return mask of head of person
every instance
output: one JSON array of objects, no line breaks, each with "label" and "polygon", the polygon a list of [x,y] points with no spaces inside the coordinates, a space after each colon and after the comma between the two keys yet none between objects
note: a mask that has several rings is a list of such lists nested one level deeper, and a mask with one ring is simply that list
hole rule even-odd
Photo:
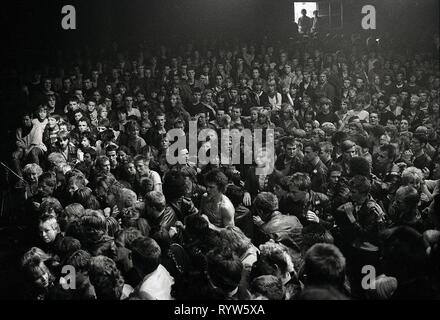
[{"label": "head of person", "polygon": [[260,276],[265,275],[271,275],[275,276],[280,280],[283,285],[287,284],[291,278],[291,274],[294,270],[294,267],[292,259],[288,252],[288,248],[280,243],[277,243],[272,240],[259,246],[260,254],[257,261],[253,264],[250,276],[252,280]]},{"label": "head of person", "polygon": [[370,179],[363,175],[355,175],[354,177],[350,179],[349,184],[349,185],[351,192],[351,198],[354,203],[358,205],[359,205],[363,204],[368,197],[371,187]]},{"label": "head of person", "polygon": [[179,199],[185,195],[186,191],[186,180],[185,175],[181,172],[172,170],[167,173],[164,177],[163,184],[163,193],[167,201],[171,201]]},{"label": "head of person", "polygon": [[22,171],[24,179],[32,184],[37,184],[38,182],[39,177],[41,176],[43,172],[41,167],[38,165],[34,163],[30,163],[25,166]]},{"label": "head of person", "polygon": [[146,156],[142,155],[139,155],[134,158],[134,161],[136,169],[136,170],[140,176],[148,174],[149,170],[150,158]]},{"label": "head of person", "polygon": [[141,237],[134,240],[131,245],[133,266],[137,272],[142,278],[146,275],[150,274],[158,268],[161,262],[161,249],[157,242],[151,238],[147,237]]},{"label": "head of person", "polygon": [[321,142],[319,145],[319,154],[318,154],[321,161],[325,163],[326,162],[330,159],[331,159],[333,152],[333,145],[331,142],[325,141],[327,142]]},{"label": "head of person", "polygon": [[55,278],[52,274],[49,269],[46,265],[46,261],[48,261],[51,257],[38,247],[33,247],[26,252],[23,256],[21,260],[21,267],[24,274],[25,282],[29,287],[36,289],[37,292],[47,292],[48,288],[54,283]]},{"label": "head of person", "polygon": [[40,175],[38,182],[38,192],[42,197],[46,197],[51,196],[54,192],[57,185],[57,182],[55,174],[51,172],[46,172]]},{"label": "head of person", "polygon": [[225,174],[221,171],[217,169],[215,169],[210,171],[205,175],[204,179],[207,190],[208,196],[214,197],[224,193],[226,191],[226,187],[228,183],[228,180]]},{"label": "head of person", "polygon": [[225,293],[231,293],[237,288],[240,282],[242,274],[243,266],[240,259],[232,251],[225,248],[217,248],[210,251],[206,256],[207,264],[207,273],[210,285],[214,288],[219,289]]},{"label": "head of person", "polygon": [[253,209],[256,214],[265,222],[269,221],[274,211],[278,210],[278,199],[275,194],[268,192],[260,192],[255,198],[253,202]]},{"label": "head of person", "polygon": [[225,241],[225,245],[235,253],[239,257],[243,256],[243,255],[252,245],[251,241],[243,232],[239,227],[235,226],[228,226],[219,232],[221,236]]},{"label": "head of person", "polygon": [[403,218],[414,218],[409,216],[410,214],[416,212],[420,199],[420,195],[417,189],[412,186],[408,185],[406,186],[401,186],[396,192],[395,200],[394,204],[395,213],[398,213],[399,216]]},{"label": "head of person", "polygon": [[423,238],[423,235],[412,228],[407,226],[399,226],[396,228],[391,229],[383,236],[382,257],[382,265],[384,273],[388,276],[395,277],[398,283],[410,282],[413,281],[419,277],[424,277],[427,271],[426,267],[427,263],[426,245]]},{"label": "head of person", "polygon": [[65,231],[68,225],[74,221],[79,221],[85,211],[84,207],[81,204],[77,203],[73,203],[68,205],[67,205],[62,212],[59,217],[59,221],[60,227],[62,231]]},{"label": "head of person", "polygon": [[349,140],[346,140],[342,142],[340,147],[342,152],[342,157],[343,155],[344,160],[348,161],[349,160],[356,155],[356,145],[353,141]]},{"label": "head of person", "polygon": [[318,160],[319,150],[319,145],[313,142],[310,142],[304,145],[304,161],[310,163],[314,162],[317,158]]},{"label": "head of person", "polygon": [[283,300],[285,296],[286,289],[282,282],[279,278],[274,275],[261,275],[261,276],[254,278],[250,284],[250,291],[253,297],[253,300]]},{"label": "head of person", "polygon": [[80,218],[81,226],[83,230],[84,238],[91,242],[99,241],[107,232],[107,222],[104,214],[99,211],[95,210],[86,210],[83,216]]},{"label": "head of person", "polygon": [[338,164],[334,164],[328,168],[328,175],[329,183],[334,186],[337,185],[342,175],[342,167]]},{"label": "head of person", "polygon": [[60,230],[56,217],[50,214],[45,214],[40,217],[39,222],[39,230],[40,238],[43,242],[47,244],[52,243],[60,232]]},{"label": "head of person", "polygon": [[154,221],[154,220],[159,218],[161,214],[164,210],[166,206],[166,199],[162,192],[156,191],[149,191],[145,196],[145,210],[148,218]]},{"label": "head of person", "polygon": [[424,177],[423,173],[419,168],[413,167],[407,167],[402,173],[401,178],[401,182],[403,186],[411,186],[415,188],[416,190],[420,190],[421,184],[424,179]]},{"label": "head of person", "polygon": [[382,166],[386,166],[394,162],[396,158],[397,154],[397,151],[394,145],[390,144],[386,144],[388,145],[382,145],[379,149],[378,155],[375,159],[378,165]]},{"label": "head of person", "polygon": [[345,279],[346,259],[340,251],[335,245],[326,243],[318,243],[314,245],[306,252],[304,262],[304,278],[307,286],[332,286],[336,288],[342,288]]},{"label": "head of person", "polygon": [[352,158],[348,161],[349,167],[349,174],[350,176],[361,175],[366,177],[370,177],[371,171],[371,166],[369,162],[366,158],[357,156]]},{"label": "head of person", "polygon": [[425,135],[424,134],[416,133],[415,133],[411,141],[410,146],[412,150],[415,154],[419,152],[425,148],[427,141],[427,139]]},{"label": "head of person", "polygon": [[99,300],[119,300],[121,296],[124,283],[124,280],[115,262],[111,258],[104,256],[100,255],[91,258],[89,262],[88,270],[90,282],[95,289],[96,295]]}]

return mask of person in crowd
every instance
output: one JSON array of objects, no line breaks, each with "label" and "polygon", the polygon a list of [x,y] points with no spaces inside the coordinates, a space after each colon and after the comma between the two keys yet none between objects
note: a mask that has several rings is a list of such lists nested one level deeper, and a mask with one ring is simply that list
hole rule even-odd
[{"label": "person in crowd", "polygon": [[[60,300],[183,299],[399,299],[440,296],[439,271],[440,186],[438,105],[439,101],[438,52],[431,52],[432,47],[417,44],[417,53],[410,56],[412,39],[381,38],[379,43],[363,34],[343,35],[334,30],[324,35],[317,11],[311,20],[304,9],[298,24],[300,35],[288,41],[293,45],[275,45],[275,38],[247,43],[243,40],[203,43],[196,40],[181,46],[116,44],[109,49],[79,48],[72,65],[63,53],[41,66],[36,60],[12,72],[24,90],[17,90],[16,108],[7,109],[11,127],[2,168],[6,171],[1,216],[12,226],[11,241],[22,259],[10,264],[26,283],[20,288],[23,298]],[[68,264],[77,268],[77,291],[66,293],[61,284],[69,280],[59,272]],[[362,287],[363,265],[373,265],[380,273],[373,281],[377,289],[366,290]],[[231,152],[224,156],[223,144]]]}]

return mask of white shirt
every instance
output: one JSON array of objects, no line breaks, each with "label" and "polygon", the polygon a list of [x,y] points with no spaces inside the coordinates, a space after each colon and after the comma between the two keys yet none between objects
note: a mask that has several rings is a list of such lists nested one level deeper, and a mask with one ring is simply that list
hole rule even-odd
[{"label": "white shirt", "polygon": [[144,278],[139,290],[140,292],[144,292],[152,297],[157,300],[173,300],[171,293],[171,288],[174,283],[174,279],[165,268],[160,264],[156,270],[144,277]]}]

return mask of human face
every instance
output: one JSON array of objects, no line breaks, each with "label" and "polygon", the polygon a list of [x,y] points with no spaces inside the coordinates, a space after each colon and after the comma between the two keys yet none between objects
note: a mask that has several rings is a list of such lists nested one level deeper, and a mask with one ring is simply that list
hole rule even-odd
[{"label": "human face", "polygon": [[147,163],[143,161],[137,161],[135,164],[136,169],[137,171],[141,176],[147,174],[149,171],[149,163]]},{"label": "human face", "polygon": [[365,199],[365,195],[360,193],[358,190],[354,189],[352,189],[351,192],[351,197],[352,201],[356,204],[362,204],[364,199]]},{"label": "human face", "polygon": [[418,139],[412,139],[410,145],[411,148],[414,153],[415,153],[419,152],[422,148],[422,145]]},{"label": "human face", "polygon": [[312,125],[310,123],[306,123],[304,126],[304,129],[306,133],[309,133],[312,129]]},{"label": "human face", "polygon": [[377,125],[378,123],[378,115],[375,113],[371,113],[370,116],[369,121],[370,119],[370,124],[373,125]]},{"label": "human face", "polygon": [[88,164],[92,164],[93,162],[92,155],[91,157],[90,153],[85,153],[84,156],[84,162]]},{"label": "human face", "polygon": [[42,120],[46,119],[47,115],[47,111],[43,108],[41,108],[38,112],[38,117],[41,121]]},{"label": "human face", "polygon": [[131,175],[133,176],[136,175],[136,169],[134,163],[130,163],[132,162],[128,163],[127,162],[126,168],[127,172]]},{"label": "human face", "polygon": [[401,120],[400,123],[400,131],[403,132],[407,131],[408,129],[408,127],[409,125],[407,120]]},{"label": "human face", "polygon": [[332,171],[330,174],[329,179],[331,184],[336,185],[339,181],[340,178],[342,174],[340,171]]},{"label": "human face", "polygon": [[90,79],[85,79],[83,83],[86,90],[90,90],[92,87],[92,83]]},{"label": "human face", "polygon": [[251,119],[252,121],[256,121],[258,118],[258,113],[259,115],[258,111],[255,110],[251,112]]},{"label": "human face", "polygon": [[78,131],[82,133],[86,131],[87,131],[88,127],[86,122],[84,121],[79,121],[78,126]]},{"label": "human face", "polygon": [[170,145],[170,143],[168,137],[164,137],[161,141],[161,146],[163,149],[167,149]]},{"label": "human face", "polygon": [[32,120],[29,116],[25,116],[24,118],[23,116],[23,125],[26,127],[31,127],[32,125]]},{"label": "human face", "polygon": [[432,178],[433,180],[437,180],[440,179],[440,162],[439,164],[438,162],[434,164],[434,167],[432,173]]},{"label": "human face", "polygon": [[66,149],[69,143],[69,139],[65,137],[63,138],[59,137],[61,138],[58,138],[58,141],[62,149]]},{"label": "human face", "polygon": [[293,158],[295,155],[297,151],[297,146],[293,144],[288,144],[286,147],[286,154],[288,158]]},{"label": "human face", "polygon": [[54,241],[58,233],[57,224],[56,220],[54,219],[50,219],[40,224],[39,225],[39,230],[41,239],[46,243],[50,243]]},{"label": "human face", "polygon": [[387,164],[391,161],[390,160],[388,156],[388,152],[386,151],[379,151],[378,155],[376,159],[377,163],[382,166]]},{"label": "human face", "polygon": [[91,145],[89,140],[87,139],[89,138],[83,137],[81,141],[81,144],[83,148],[87,148],[91,146],[89,145]]},{"label": "human face", "polygon": [[109,173],[110,173],[111,168],[110,161],[106,160],[102,165],[102,168],[103,172],[108,174]]},{"label": "human face", "polygon": [[76,184],[75,182],[70,182],[68,186],[68,191],[71,196],[73,196],[73,195],[79,188]]},{"label": "human face", "polygon": [[182,158],[184,162],[184,163],[188,163],[189,159],[189,153],[187,149],[183,149],[182,151],[181,149],[180,155]]},{"label": "human face", "polygon": [[389,102],[391,106],[396,106],[397,104],[397,97],[394,97],[394,96],[390,98]]},{"label": "human face", "polygon": [[93,112],[95,110],[96,104],[94,101],[89,101],[87,105],[88,110],[89,112]]},{"label": "human face", "polygon": [[82,117],[82,113],[78,112],[74,114],[74,118],[77,123]]},{"label": "human face", "polygon": [[195,92],[193,96],[194,96],[194,99],[197,104],[199,102],[201,98],[201,94],[199,92]]},{"label": "human face", "polygon": [[123,150],[119,150],[117,153],[117,161],[121,163],[123,163],[127,160],[128,156],[127,155]]},{"label": "human face", "polygon": [[42,288],[47,288],[49,285],[49,280],[50,276],[47,268],[42,261],[40,264],[38,268],[34,274],[33,275],[33,282],[37,287]]},{"label": "human face", "polygon": [[45,183],[39,183],[38,188],[38,193],[43,197],[47,197],[52,195],[54,190],[54,188]]},{"label": "human face", "polygon": [[50,118],[49,116],[48,121],[49,128],[54,128],[56,126],[57,122],[55,118],[51,117]]},{"label": "human face", "polygon": [[304,149],[304,160],[308,161],[309,162],[313,161],[317,156],[316,152],[314,152],[312,148],[308,146],[305,148]]},{"label": "human face", "polygon": [[206,186],[207,192],[209,197],[211,198],[216,196],[220,194],[220,193],[216,184],[214,183],[207,183]]},{"label": "human face", "polygon": [[325,151],[324,149],[320,149],[319,152],[319,157],[322,162],[326,162],[331,156],[331,154],[330,153]]},{"label": "human face", "polygon": [[116,151],[112,150],[114,151],[111,151],[107,152],[107,156],[109,159],[111,164],[116,165],[117,163],[117,155]]},{"label": "human face", "polygon": [[130,108],[133,106],[133,97],[126,97],[125,100],[126,106]]},{"label": "human face", "polygon": [[27,180],[33,184],[38,183],[38,174],[36,172],[32,171],[28,174],[27,179]]},{"label": "human face", "polygon": [[100,111],[100,115],[99,113],[100,118],[105,119],[109,118],[108,117],[108,112],[107,108],[102,108]]},{"label": "human face", "polygon": [[348,149],[348,150],[344,152],[344,156],[347,160],[351,159],[351,158],[356,156],[356,151],[355,146],[352,147]]}]

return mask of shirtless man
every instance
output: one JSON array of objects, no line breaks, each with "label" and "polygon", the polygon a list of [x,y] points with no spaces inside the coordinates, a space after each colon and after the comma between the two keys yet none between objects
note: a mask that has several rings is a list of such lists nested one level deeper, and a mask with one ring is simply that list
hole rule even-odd
[{"label": "shirtless man", "polygon": [[223,194],[225,191],[228,180],[226,176],[221,171],[214,169],[205,175],[205,182],[207,190],[207,194],[204,195],[201,202],[201,214],[209,223],[211,229],[218,231],[228,226],[234,226],[234,219],[235,209],[228,197]]}]

